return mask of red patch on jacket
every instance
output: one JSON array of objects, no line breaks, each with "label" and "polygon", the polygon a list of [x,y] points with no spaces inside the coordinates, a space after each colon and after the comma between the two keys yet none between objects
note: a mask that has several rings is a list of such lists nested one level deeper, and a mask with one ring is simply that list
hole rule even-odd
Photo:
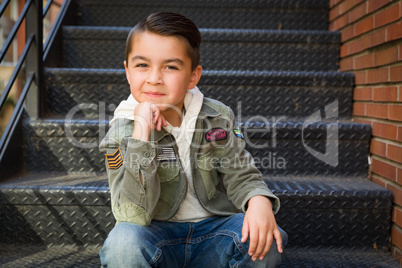
[{"label": "red patch on jacket", "polygon": [[209,142],[223,140],[227,139],[227,133],[224,129],[220,128],[213,128],[206,133],[205,137],[207,142]]}]

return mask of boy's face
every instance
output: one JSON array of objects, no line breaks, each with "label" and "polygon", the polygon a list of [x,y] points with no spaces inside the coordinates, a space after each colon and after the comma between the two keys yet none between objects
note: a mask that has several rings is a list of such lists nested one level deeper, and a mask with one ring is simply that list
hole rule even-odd
[{"label": "boy's face", "polygon": [[169,36],[163,36],[151,33],[145,31],[134,35],[133,39],[131,52],[128,56],[128,62],[124,62],[128,82],[130,86],[131,94],[139,103],[146,102],[157,104],[159,108],[163,112],[170,109],[169,107],[174,106],[181,111],[183,107],[184,100],[187,90],[195,87],[200,79],[202,69],[199,65],[193,72],[191,69],[192,62],[187,52],[187,47],[185,42],[177,37]]}]

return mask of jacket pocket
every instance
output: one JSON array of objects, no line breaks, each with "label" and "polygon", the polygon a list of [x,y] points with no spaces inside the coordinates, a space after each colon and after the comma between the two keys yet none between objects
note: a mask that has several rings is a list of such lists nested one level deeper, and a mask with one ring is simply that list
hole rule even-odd
[{"label": "jacket pocket", "polygon": [[161,186],[160,199],[165,202],[172,206],[174,204],[175,200],[178,195],[176,190],[179,189],[179,171],[180,173],[179,165],[176,163],[165,162],[160,164],[157,169],[157,174],[159,178]]},{"label": "jacket pocket", "polygon": [[216,170],[217,165],[219,165],[219,161],[221,153],[222,153],[223,149],[217,148],[205,154],[198,156],[197,161],[197,165],[204,185],[206,190],[207,196],[209,200],[214,197],[216,192],[216,188],[219,183],[219,179],[218,174]]}]

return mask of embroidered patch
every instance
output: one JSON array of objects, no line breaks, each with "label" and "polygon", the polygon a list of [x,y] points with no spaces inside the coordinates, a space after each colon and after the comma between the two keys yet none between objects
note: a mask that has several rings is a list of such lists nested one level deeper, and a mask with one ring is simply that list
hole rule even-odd
[{"label": "embroidered patch", "polygon": [[157,151],[157,161],[175,161],[177,160],[175,152],[173,147],[165,146],[158,146]]},{"label": "embroidered patch", "polygon": [[235,135],[240,138],[244,140],[244,136],[242,134],[240,130],[236,129],[233,130]]},{"label": "embroidered patch", "polygon": [[121,151],[119,147],[114,154],[105,154],[105,155],[109,169],[118,169],[123,163],[124,159]]},{"label": "embroidered patch", "polygon": [[205,137],[208,143],[209,142],[223,140],[227,139],[227,133],[224,129],[220,128],[213,128],[206,133]]}]

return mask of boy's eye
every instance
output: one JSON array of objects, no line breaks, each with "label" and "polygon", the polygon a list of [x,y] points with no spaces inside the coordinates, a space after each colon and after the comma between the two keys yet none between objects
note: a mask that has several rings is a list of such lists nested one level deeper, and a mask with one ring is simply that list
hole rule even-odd
[{"label": "boy's eye", "polygon": [[149,66],[146,64],[141,63],[143,64],[138,64],[134,67],[143,68],[145,68]]},{"label": "boy's eye", "polygon": [[179,69],[175,66],[166,66],[166,69],[174,70],[178,70]]}]

